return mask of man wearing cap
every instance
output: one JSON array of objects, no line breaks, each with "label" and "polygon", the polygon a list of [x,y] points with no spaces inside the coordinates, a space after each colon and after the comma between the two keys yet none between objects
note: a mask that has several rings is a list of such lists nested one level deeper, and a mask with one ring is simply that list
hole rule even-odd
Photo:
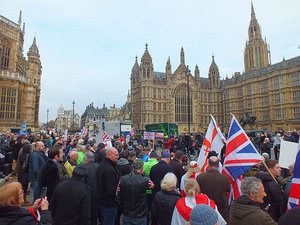
[{"label": "man wearing cap", "polygon": [[102,163],[100,162],[104,161],[105,157],[106,157],[105,148],[105,144],[101,142],[101,143],[98,144],[97,149],[94,153],[94,159],[97,164]]},{"label": "man wearing cap", "polygon": [[143,170],[143,160],[137,158],[133,163],[133,170],[131,173],[121,177],[119,185],[119,194],[121,199],[121,203],[123,212],[123,218],[124,224],[132,224],[147,225],[147,201],[146,192],[149,186],[153,187],[153,183],[146,177],[142,176]]},{"label": "man wearing cap", "polygon": [[163,151],[161,156],[161,160],[155,165],[151,168],[150,173],[150,179],[153,181],[154,185],[153,191],[152,194],[152,201],[154,198],[156,193],[161,190],[160,185],[160,183],[164,176],[169,172],[170,172],[174,173],[174,169],[169,165],[171,159],[170,158],[170,153],[167,151]]},{"label": "man wearing cap", "polygon": [[82,166],[79,166],[74,169],[71,179],[66,180],[57,185],[52,198],[49,209],[52,213],[54,225],[64,224],[83,225],[90,225],[91,213],[91,193],[90,189],[86,183],[85,184],[88,174],[87,169]]},{"label": "man wearing cap", "polygon": [[98,217],[102,225],[112,225],[115,223],[115,219],[117,214],[117,207],[116,194],[117,186],[119,182],[119,177],[116,168],[116,163],[119,157],[119,154],[117,149],[113,147],[106,148],[106,157],[103,162],[99,164],[97,171],[97,179],[98,199],[97,197],[99,213]]},{"label": "man wearing cap", "polygon": [[225,175],[221,174],[218,170],[219,166],[219,159],[215,156],[211,156],[208,161],[210,169],[206,172],[198,175],[196,179],[200,187],[201,192],[204,194],[208,195],[208,197],[215,201],[216,204],[220,213],[225,220],[228,221],[229,210],[228,201],[228,194],[230,191],[230,184],[228,179]]}]

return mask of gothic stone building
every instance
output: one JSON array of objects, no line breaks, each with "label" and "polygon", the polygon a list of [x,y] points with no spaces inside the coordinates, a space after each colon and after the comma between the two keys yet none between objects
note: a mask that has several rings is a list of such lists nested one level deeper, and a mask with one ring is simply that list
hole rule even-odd
[{"label": "gothic stone building", "polygon": [[27,60],[23,54],[23,47],[25,35],[25,23],[22,24],[22,16],[20,11],[18,24],[0,15],[0,60],[1,58],[0,73],[0,131],[8,131],[12,128],[21,128],[22,121],[26,121],[27,127],[32,129],[30,130],[37,130],[39,122],[39,111],[42,69],[39,52],[36,42],[36,38],[34,38],[33,42],[27,54]]},{"label": "gothic stone building", "polygon": [[169,58],[166,63],[165,72],[154,72],[152,58],[148,50],[148,44],[139,64],[137,58],[131,72],[131,97],[132,113],[131,117],[133,125],[136,130],[143,130],[146,124],[165,122],[177,123],[179,127],[179,133],[195,132],[204,131],[207,127],[210,120],[210,113],[214,116],[220,127],[227,130],[230,122],[231,112],[239,119],[246,117],[255,116],[256,120],[254,125],[246,125],[245,129],[264,129],[275,130],[279,128],[290,130],[300,127],[300,56],[271,65],[270,60],[268,46],[266,42],[262,37],[261,29],[256,18],[252,4],[251,7],[251,19],[248,32],[248,38],[244,52],[244,62],[245,70],[243,74],[235,73],[233,77],[221,81],[218,67],[213,55],[207,78],[200,77],[199,67],[195,66],[193,76],[185,63],[184,48],[181,49],[180,58],[180,64],[173,73]]}]

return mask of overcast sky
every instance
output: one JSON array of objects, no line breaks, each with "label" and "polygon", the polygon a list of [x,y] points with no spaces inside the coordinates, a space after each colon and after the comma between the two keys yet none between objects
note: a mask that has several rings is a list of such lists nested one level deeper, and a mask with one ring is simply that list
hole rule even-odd
[{"label": "overcast sky", "polygon": [[[93,102],[95,106],[102,107],[104,102],[108,107],[114,104],[119,108],[125,103],[130,84],[130,73],[137,54],[139,62],[145,48],[145,42],[149,45],[148,49],[152,57],[155,71],[164,72],[167,59],[170,55],[173,73],[179,64],[180,48],[184,46],[186,62],[193,71],[196,64],[199,65],[201,78],[207,76],[213,53],[222,78],[232,75],[236,71],[243,72],[243,54],[245,43],[248,37],[248,28],[250,20],[251,0],[156,0],[105,0],[0,0],[0,14],[17,23],[20,9],[23,13],[23,20],[26,24],[24,54],[26,55],[35,35],[39,49],[43,68],[42,79],[42,89],[40,105],[40,122],[46,122],[47,109],[49,109],[49,120],[54,119],[61,104],[67,109],[72,109],[72,101],[75,100],[75,112],[81,116],[87,105]],[[280,61],[284,58],[289,59],[300,55],[300,13],[300,0],[253,0],[254,9],[263,34],[271,48],[272,64]]]}]

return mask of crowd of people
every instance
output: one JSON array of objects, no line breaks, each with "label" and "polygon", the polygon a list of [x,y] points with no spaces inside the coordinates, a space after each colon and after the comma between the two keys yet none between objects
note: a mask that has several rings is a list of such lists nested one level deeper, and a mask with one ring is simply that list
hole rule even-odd
[{"label": "crowd of people", "polygon": [[[127,142],[121,138],[112,140],[112,146],[107,146],[103,143],[98,143],[95,136],[90,137],[82,135],[47,134],[15,135],[7,133],[1,135],[1,151],[4,156],[11,159],[13,167],[13,175],[18,182],[9,182],[0,188],[0,224],[6,225],[31,224],[118,225],[172,225],[217,225],[277,224],[286,225],[300,224],[300,207],[287,211],[287,201],[289,194],[294,165],[290,166],[289,171],[283,172],[277,160],[270,160],[271,153],[264,150],[267,134],[259,134],[253,142],[264,157],[266,167],[261,163],[256,165],[245,174],[241,186],[241,196],[233,202],[229,203],[230,184],[228,178],[219,171],[222,165],[222,154],[218,155],[210,152],[206,172],[201,173],[196,161],[188,160],[186,156],[188,146],[197,146],[197,138],[171,138],[161,143],[159,147],[142,139],[132,138]],[[272,143],[274,152],[282,139],[282,135],[278,132]],[[32,190],[33,202],[29,201],[27,193]]]}]

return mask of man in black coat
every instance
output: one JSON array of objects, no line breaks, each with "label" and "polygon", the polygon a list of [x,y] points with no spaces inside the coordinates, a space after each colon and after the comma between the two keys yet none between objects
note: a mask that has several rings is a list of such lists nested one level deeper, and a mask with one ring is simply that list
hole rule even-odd
[{"label": "man in black coat", "polygon": [[146,192],[149,187],[153,188],[153,184],[148,177],[143,176],[143,161],[140,159],[136,159],[133,163],[133,171],[129,174],[125,175],[121,177],[119,186],[120,188],[120,194],[123,217],[124,224],[132,224],[147,225],[147,197]]},{"label": "man in black coat", "polygon": [[183,168],[182,164],[181,166],[181,161],[184,154],[181,150],[177,150],[175,153],[175,157],[171,160],[169,165],[174,169],[175,175],[177,179],[178,183],[177,181],[177,187],[179,187],[181,182],[181,178],[186,172]]},{"label": "man in black coat", "polygon": [[[279,165],[277,160],[267,160],[266,164],[271,174],[267,172],[256,173],[258,174],[254,175],[261,180],[265,189],[265,191],[267,195],[264,199],[264,203],[262,204],[262,208],[265,208],[271,216],[275,221],[278,221],[281,215],[280,216],[280,211],[281,205],[283,198],[283,191],[279,183],[275,180],[273,178],[278,178],[281,174],[281,169]],[[273,177],[271,175],[272,173]]]},{"label": "man in black coat", "polygon": [[117,209],[116,192],[119,180],[119,177],[116,168],[116,163],[119,157],[118,149],[111,147],[106,149],[106,157],[104,161],[99,164],[97,171],[97,184],[98,194],[97,192],[98,197],[97,197],[99,213],[98,217],[102,225],[112,225],[115,223],[115,219],[117,214]]},{"label": "man in black coat", "polygon": [[170,172],[174,173],[174,169],[169,165],[170,161],[170,153],[166,152],[168,151],[163,151],[161,157],[162,157],[160,161],[155,165],[151,168],[150,173],[150,178],[153,183],[154,183],[154,187],[152,193],[152,201],[154,198],[156,193],[161,190],[160,183],[164,176],[169,172]]},{"label": "man in black coat", "polygon": [[52,211],[53,221],[53,225],[67,224],[78,225],[91,225],[91,193],[90,189],[86,183],[87,178],[88,174],[87,168],[81,166],[77,166],[74,170],[71,179],[66,180],[57,185],[50,204],[50,208],[48,208]]},{"label": "man in black coat", "polygon": [[91,191],[91,225],[97,225],[97,216],[98,218],[97,211],[97,172],[98,164],[93,160],[95,160],[94,156],[95,156],[93,152],[89,151],[85,153],[84,158],[84,163],[83,167],[87,169],[88,176],[87,177],[87,184],[89,187]]},{"label": "man in black coat", "polygon": [[38,179],[37,196],[40,196],[41,191],[43,187],[47,187],[47,195],[46,195],[49,202],[51,201],[51,198],[56,186],[59,182],[59,174],[57,164],[62,158],[63,157],[63,153],[62,146],[58,145],[54,145],[49,151],[48,155],[48,159],[44,165],[41,168],[38,175]]}]

